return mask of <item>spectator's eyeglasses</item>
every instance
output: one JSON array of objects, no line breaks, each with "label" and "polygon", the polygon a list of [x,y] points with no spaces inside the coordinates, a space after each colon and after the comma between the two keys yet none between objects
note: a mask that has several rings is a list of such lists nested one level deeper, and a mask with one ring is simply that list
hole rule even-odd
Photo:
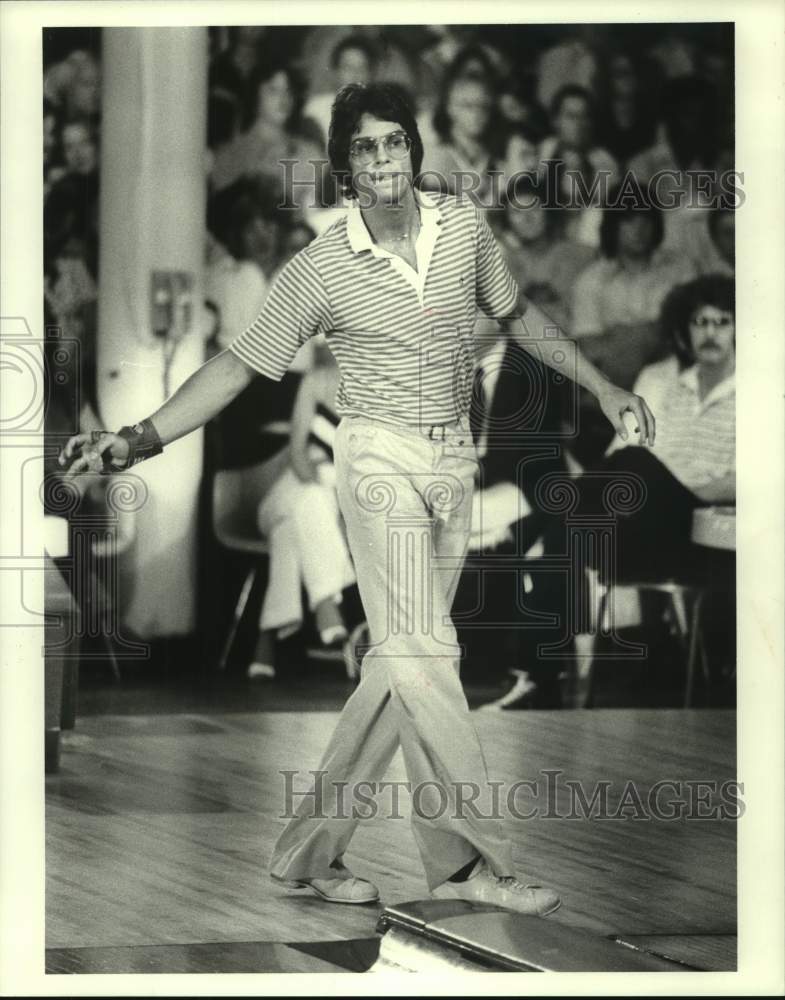
[{"label": "spectator's eyeglasses", "polygon": [[379,142],[383,143],[385,151],[391,158],[400,160],[406,156],[411,147],[411,141],[408,135],[403,131],[396,131],[377,138],[364,137],[354,140],[349,146],[349,155],[360,165],[366,165],[376,158]]},{"label": "spectator's eyeglasses", "polygon": [[701,329],[704,329],[710,326],[722,329],[730,326],[734,319],[730,315],[726,314],[718,317],[708,316],[697,316],[692,319],[691,324]]}]

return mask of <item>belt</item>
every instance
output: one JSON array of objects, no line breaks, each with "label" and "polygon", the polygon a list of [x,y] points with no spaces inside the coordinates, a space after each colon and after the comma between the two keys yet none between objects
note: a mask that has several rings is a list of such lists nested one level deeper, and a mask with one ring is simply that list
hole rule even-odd
[{"label": "belt", "polygon": [[383,425],[391,430],[424,437],[432,441],[439,442],[446,441],[451,430],[455,431],[464,424],[467,436],[471,439],[471,433],[465,414],[449,422],[428,425],[424,424],[419,426],[407,424],[399,424],[373,416],[369,417],[357,414],[348,415],[348,420],[355,419],[364,420]]},{"label": "belt", "polygon": [[435,424],[423,429],[429,439],[433,441],[445,441],[447,434],[447,428],[452,425],[448,424]]}]

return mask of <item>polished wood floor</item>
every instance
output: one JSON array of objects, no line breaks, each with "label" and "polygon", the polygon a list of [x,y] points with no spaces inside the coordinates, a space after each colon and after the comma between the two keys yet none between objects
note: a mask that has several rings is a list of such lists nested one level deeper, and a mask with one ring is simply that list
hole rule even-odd
[{"label": "polished wood floor", "polygon": [[[236,701],[225,711],[83,715],[64,739],[60,773],[47,778],[47,966],[50,971],[318,971],[326,960],[321,948],[335,941],[338,966],[358,970],[371,952],[381,904],[368,907],[329,906],[310,895],[288,892],[270,881],[265,870],[273,842],[281,829],[282,770],[314,768],[336,720],[335,711],[239,711]],[[492,777],[510,782],[525,778],[539,781],[536,803],[545,809],[545,770],[562,771],[550,818],[508,821],[520,872],[555,888],[563,896],[564,907],[550,919],[628,942],[701,969],[735,968],[736,900],[736,823],[727,819],[565,818],[571,804],[564,781],[578,781],[588,795],[597,782],[608,782],[611,814],[630,782],[645,803],[650,789],[659,781],[681,782],[681,799],[690,794],[685,782],[721,782],[735,779],[735,714],[732,710],[608,709],[600,711],[474,713]],[[426,896],[413,836],[406,821],[379,818],[360,826],[346,860],[357,873],[376,881],[387,904]],[[405,778],[399,754],[388,777]]]}]

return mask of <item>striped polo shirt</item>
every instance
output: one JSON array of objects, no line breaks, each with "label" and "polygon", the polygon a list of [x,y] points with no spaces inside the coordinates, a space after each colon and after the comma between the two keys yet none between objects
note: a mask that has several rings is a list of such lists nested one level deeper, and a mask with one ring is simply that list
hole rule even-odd
[{"label": "striped polo shirt", "polygon": [[501,319],[513,313],[519,291],[486,221],[471,200],[416,192],[421,208],[421,227],[416,244],[417,272],[397,255],[387,252],[374,243],[357,206],[304,248],[282,269],[257,319],[230,344],[230,350],[258,372],[275,380],[281,379],[300,346],[315,334],[324,334],[342,373],[335,406],[340,416],[357,415],[415,427],[451,422],[468,412],[471,396],[474,356],[473,330],[478,308],[490,317]]},{"label": "striped polo shirt", "polygon": [[[731,375],[716,386],[701,400],[699,393],[697,365],[679,372],[677,357],[673,356],[643,368],[633,390],[645,398],[656,419],[656,439],[652,451],[683,485],[693,490],[735,471],[735,375]],[[637,443],[637,436],[632,434],[626,443],[616,436],[608,452]]]}]

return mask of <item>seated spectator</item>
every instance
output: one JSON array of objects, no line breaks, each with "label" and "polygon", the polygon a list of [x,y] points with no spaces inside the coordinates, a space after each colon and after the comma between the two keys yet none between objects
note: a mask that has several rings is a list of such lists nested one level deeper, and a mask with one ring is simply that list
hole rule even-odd
[{"label": "seated spectator", "polygon": [[70,186],[70,179],[64,179],[55,187],[46,200],[44,208],[44,294],[55,324],[60,327],[64,336],[79,341],[82,345],[84,354],[94,356],[95,319],[98,289],[91,265],[94,254],[82,215],[84,210],[76,191]]},{"label": "seated spectator", "polygon": [[330,24],[307,28],[302,41],[298,62],[305,76],[309,95],[317,94],[324,90],[332,72],[331,66],[332,54],[342,40],[349,37],[361,38],[372,47],[376,57],[375,80],[411,88],[418,92],[418,65],[410,50],[412,35],[417,33],[414,26],[405,26],[404,33],[394,31],[394,26],[384,25],[350,25]]},{"label": "seated spectator", "polygon": [[219,91],[209,91],[208,98],[207,129],[208,165],[208,173],[212,173],[213,165],[213,154],[215,150],[229,143],[236,137],[241,119],[240,111],[234,98],[230,97]]},{"label": "seated spectator", "polygon": [[208,85],[210,93],[224,99],[234,106],[238,114],[246,107],[249,97],[249,89],[254,75],[262,61],[262,49],[268,28],[260,25],[234,26],[228,28],[228,47],[211,61],[208,74]]},{"label": "seated spectator", "polygon": [[630,471],[639,474],[646,485],[646,501],[639,511],[618,517],[617,565],[621,579],[643,579],[676,576],[689,578],[699,572],[702,559],[690,540],[693,510],[702,505],[735,504],[735,299],[733,279],[719,275],[702,276],[678,289],[674,352],[663,360],[645,367],[636,381],[634,391],[645,397],[657,420],[656,441],[650,449],[638,446],[633,435],[626,442],[616,436],[599,468],[608,471]]},{"label": "seated spectator", "polygon": [[590,94],[594,93],[599,65],[598,50],[602,47],[607,26],[598,25],[571,25],[562,27],[554,44],[541,53],[537,66],[538,98],[543,107],[550,107],[559,91],[568,86],[576,86]]},{"label": "seated spectator", "polygon": [[255,76],[251,90],[252,100],[246,131],[227,144],[215,151],[211,180],[214,191],[220,191],[241,178],[266,177],[275,184],[282,204],[300,208],[321,203],[329,189],[329,176],[326,170],[325,151],[304,135],[300,125],[301,89],[298,76],[288,67],[269,64],[260,68]]},{"label": "seated spectator", "polygon": [[[618,166],[611,154],[596,144],[594,136],[596,114],[590,93],[582,87],[571,85],[563,87],[556,95],[551,106],[551,118],[555,133],[543,140],[540,149],[541,168],[543,175],[556,182],[560,204],[569,210],[568,236],[575,241],[597,247],[599,240],[599,230],[603,190],[608,191],[618,180]],[[589,193],[599,178],[600,184],[598,196],[587,202],[581,190]]]},{"label": "seated spectator", "polygon": [[661,102],[663,123],[657,140],[647,149],[633,157],[629,162],[629,169],[644,190],[656,177],[656,193],[660,204],[670,206],[665,218],[664,246],[673,252],[687,254],[694,240],[690,232],[693,226],[703,226],[705,211],[716,203],[717,191],[705,187],[698,189],[689,172],[710,171],[716,174],[720,164],[716,91],[708,81],[689,76],[670,80],[663,91]]},{"label": "seated spectator", "polygon": [[[719,275],[704,276],[674,290],[667,303],[670,320],[675,323],[673,354],[643,369],[633,389],[645,397],[656,417],[656,440],[652,448],[640,447],[632,434],[627,442],[616,436],[605,458],[590,471],[605,473],[605,477],[580,477],[580,514],[596,515],[605,511],[600,494],[613,474],[639,476],[645,487],[645,500],[639,509],[615,515],[616,544],[612,569],[606,566],[601,583],[610,585],[670,580],[701,585],[710,581],[719,598],[711,603],[722,608],[716,629],[723,633],[724,657],[736,647],[732,636],[726,633],[733,625],[733,609],[721,593],[734,594],[734,560],[715,558],[711,551],[692,542],[693,513],[702,506],[735,504],[735,332],[733,279]],[[575,635],[580,669],[591,662],[594,640],[591,634]],[[589,561],[583,582],[586,588],[578,600],[595,591],[599,565]]]},{"label": "seated spectator", "polygon": [[57,107],[65,118],[84,118],[91,122],[96,122],[100,112],[101,96],[101,73],[99,63],[91,53],[81,50],[74,50],[64,60],[49,67],[44,75],[44,97]]},{"label": "seated spectator", "polygon": [[360,35],[351,35],[338,42],[332,52],[330,62],[333,86],[329,89],[315,94],[307,101],[303,110],[303,117],[313,122],[317,128],[323,145],[326,149],[332,106],[336,93],[344,86],[351,83],[368,83],[374,79],[378,60],[374,48],[366,38]]},{"label": "seated spectator", "polygon": [[50,188],[46,198],[47,218],[54,222],[56,217],[60,216],[57,226],[61,231],[66,218],[70,219],[69,232],[81,245],[80,255],[89,269],[93,277],[97,279],[98,257],[98,231],[99,185],[98,156],[94,130],[87,120],[72,120],[63,125],[60,138],[61,166],[53,168],[49,174]]},{"label": "seated spectator", "polygon": [[63,175],[62,154],[60,146],[60,137],[61,131],[58,110],[50,101],[44,98],[43,107],[43,158],[44,198],[48,194],[52,184]]},{"label": "seated spectator", "polygon": [[605,208],[601,230],[601,257],[589,265],[578,278],[574,289],[571,335],[581,339],[586,354],[612,380],[629,388],[642,368],[660,348],[661,340],[657,321],[662,301],[673,286],[693,276],[695,272],[688,259],[675,257],[662,250],[663,224],[662,213],[655,207]]},{"label": "seated spectator", "polygon": [[301,590],[305,588],[323,649],[340,649],[347,636],[340,605],[343,591],[355,583],[355,576],[344,534],[335,489],[332,443],[338,420],[334,408],[340,373],[326,345],[317,346],[314,369],[304,376],[294,405],[289,452],[290,463],[258,505],[258,527],[268,540],[270,551],[270,575],[260,617],[261,638],[248,676],[270,676],[271,665],[258,657],[270,654],[269,632],[283,638],[299,630],[303,620]]},{"label": "seated spectator", "polygon": [[512,131],[523,130],[537,143],[547,134],[549,127],[547,114],[536,98],[536,79],[530,72],[516,75],[512,74],[501,81],[499,88],[499,107],[502,119]]},{"label": "seated spectator", "polygon": [[[565,580],[562,575],[537,568],[536,559],[553,553],[559,523],[538,504],[537,485],[544,475],[567,471],[558,443],[564,392],[553,372],[497,328],[478,337],[478,365],[470,413],[470,421],[479,459],[473,507],[470,553],[459,586],[453,611],[460,617],[475,609],[479,597],[483,602],[480,613],[459,628],[460,641],[470,650],[464,672],[475,672],[484,682],[501,680],[509,688],[508,674],[514,675],[514,686],[493,706],[498,708],[559,707],[558,664],[540,660],[537,645],[558,638],[541,617],[564,612]],[[484,638],[489,624],[494,623],[494,640],[491,650]],[[511,557],[506,567],[492,561],[498,556]]]},{"label": "seated spectator", "polygon": [[720,274],[732,277],[735,273],[735,213],[733,209],[719,206],[704,213],[702,225],[691,228],[693,244],[690,248],[690,254],[700,274]]},{"label": "seated spectator", "polygon": [[211,213],[220,219],[216,234],[228,253],[213,259],[205,270],[205,295],[219,308],[220,326],[217,339],[219,347],[225,347],[250,325],[259,313],[266,298],[276,257],[278,237],[275,208],[252,196],[252,188],[241,183],[223,192],[213,204]]},{"label": "seated spectator", "polygon": [[556,303],[558,316],[549,312],[556,321],[565,323],[565,329],[569,330],[572,293],[577,277],[595,257],[595,251],[590,247],[567,240],[563,234],[563,214],[559,209],[545,209],[540,189],[525,176],[513,182],[505,200],[504,227],[499,237],[510,269],[520,288],[526,289],[533,285],[540,286],[538,293],[541,299],[546,295],[545,286],[550,286],[549,309]]},{"label": "seated spectator", "polygon": [[494,187],[490,173],[497,168],[499,131],[496,120],[495,93],[487,79],[477,76],[458,75],[450,77],[445,83],[439,105],[433,117],[433,125],[439,141],[431,147],[427,147],[422,167],[422,185],[424,190],[437,190],[471,197],[479,204],[489,206],[493,201]]},{"label": "seated spectator", "polygon": [[499,164],[499,168],[503,174],[503,185],[506,189],[511,181],[519,174],[526,174],[535,179],[539,169],[539,142],[536,138],[536,134],[523,125],[518,125],[511,128],[507,133],[501,158]]},{"label": "seated spectator", "polygon": [[607,60],[600,76],[598,106],[603,110],[598,120],[597,138],[601,145],[606,148],[621,166],[625,166],[632,156],[651,146],[656,136],[657,120],[652,101],[652,82],[640,60],[627,50],[614,52]]}]

